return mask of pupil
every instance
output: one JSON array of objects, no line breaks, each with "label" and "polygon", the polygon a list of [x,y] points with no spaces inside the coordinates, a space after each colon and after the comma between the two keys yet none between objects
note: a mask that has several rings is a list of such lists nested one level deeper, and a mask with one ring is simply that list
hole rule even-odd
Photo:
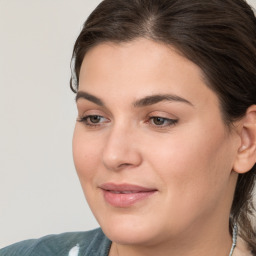
[{"label": "pupil", "polygon": [[100,117],[98,116],[91,116],[90,119],[91,122],[94,123],[98,123],[100,121]]},{"label": "pupil", "polygon": [[155,117],[154,119],[154,123],[157,125],[163,125],[164,123],[164,119],[159,117]]}]

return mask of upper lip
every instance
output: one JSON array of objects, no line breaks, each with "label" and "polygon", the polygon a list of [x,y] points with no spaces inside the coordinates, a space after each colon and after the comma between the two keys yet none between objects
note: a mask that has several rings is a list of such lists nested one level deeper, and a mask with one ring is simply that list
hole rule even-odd
[{"label": "upper lip", "polygon": [[135,192],[147,192],[154,191],[158,190],[154,188],[149,188],[136,185],[125,183],[121,184],[109,183],[105,183],[99,186],[99,187],[104,190],[109,191],[115,191],[119,192],[126,191],[137,193]]}]

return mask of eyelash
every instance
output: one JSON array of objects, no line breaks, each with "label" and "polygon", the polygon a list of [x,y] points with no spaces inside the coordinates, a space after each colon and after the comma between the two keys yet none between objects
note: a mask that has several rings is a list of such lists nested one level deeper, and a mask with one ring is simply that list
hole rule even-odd
[{"label": "eyelash", "polygon": [[[149,119],[145,122],[148,123],[148,124],[157,128],[164,128],[176,125],[178,123],[178,119],[171,119],[158,116],[151,116],[153,117],[149,117]],[[78,118],[77,121],[80,122],[84,123],[86,126],[91,127],[99,127],[102,123],[103,122],[94,123],[89,119],[93,118],[104,119],[108,120],[102,116],[98,115],[88,115],[81,118]],[[162,120],[163,124],[158,125],[153,122],[157,120],[161,122]],[[106,123],[109,121],[105,122]]]},{"label": "eyelash", "polygon": [[[176,125],[178,123],[178,119],[171,119],[158,116],[152,116],[152,118],[151,116],[147,122],[148,123],[153,126],[157,127],[158,128],[164,128]],[[155,122],[157,118],[159,122],[159,119],[165,123],[166,124],[161,125],[153,124],[155,118]]]},{"label": "eyelash", "polygon": [[81,122],[85,124],[86,126],[91,127],[96,127],[100,126],[101,123],[94,123],[91,121],[89,121],[91,117],[92,118],[96,118],[94,117],[104,119],[108,120],[107,119],[99,115],[88,115],[77,119],[78,122]]}]

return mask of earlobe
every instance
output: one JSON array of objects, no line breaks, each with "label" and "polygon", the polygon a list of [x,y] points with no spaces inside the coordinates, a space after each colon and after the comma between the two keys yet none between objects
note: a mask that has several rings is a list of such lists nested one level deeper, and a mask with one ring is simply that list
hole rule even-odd
[{"label": "earlobe", "polygon": [[254,165],[256,161],[256,105],[251,105],[248,109],[245,116],[244,117],[241,121],[241,131],[240,133],[241,145],[238,150],[235,162],[233,168],[234,171],[241,174],[244,173],[248,172]]}]

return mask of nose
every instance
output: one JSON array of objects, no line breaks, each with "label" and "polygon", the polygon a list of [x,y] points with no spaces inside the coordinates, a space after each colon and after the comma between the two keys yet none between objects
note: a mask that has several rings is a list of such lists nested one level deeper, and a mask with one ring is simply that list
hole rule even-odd
[{"label": "nose", "polygon": [[122,169],[136,167],[140,165],[142,161],[142,156],[139,147],[137,139],[136,140],[137,135],[135,130],[131,130],[124,128],[118,127],[114,127],[109,133],[107,137],[105,145],[103,151],[103,163],[106,168],[113,171],[118,171]]}]

